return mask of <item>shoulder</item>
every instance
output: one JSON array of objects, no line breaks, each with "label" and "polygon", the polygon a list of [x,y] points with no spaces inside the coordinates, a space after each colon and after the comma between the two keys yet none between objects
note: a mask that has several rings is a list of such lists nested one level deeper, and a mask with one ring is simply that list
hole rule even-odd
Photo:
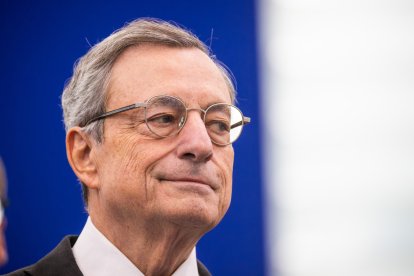
[{"label": "shoulder", "polygon": [[29,275],[38,276],[36,275],[47,276],[57,275],[66,276],[83,276],[77,265],[74,256],[72,252],[72,245],[77,241],[77,236],[66,236],[52,251],[36,263],[32,265],[7,274],[7,276],[18,276]]}]

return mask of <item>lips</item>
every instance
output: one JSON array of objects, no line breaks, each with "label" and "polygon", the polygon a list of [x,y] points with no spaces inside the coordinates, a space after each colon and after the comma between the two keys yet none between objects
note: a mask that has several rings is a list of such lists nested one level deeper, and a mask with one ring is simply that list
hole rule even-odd
[{"label": "lips", "polygon": [[163,176],[158,178],[161,182],[163,181],[181,183],[186,183],[196,185],[203,185],[208,186],[212,189],[215,190],[219,187],[218,186],[215,182],[208,179],[204,177],[198,177],[180,176]]}]

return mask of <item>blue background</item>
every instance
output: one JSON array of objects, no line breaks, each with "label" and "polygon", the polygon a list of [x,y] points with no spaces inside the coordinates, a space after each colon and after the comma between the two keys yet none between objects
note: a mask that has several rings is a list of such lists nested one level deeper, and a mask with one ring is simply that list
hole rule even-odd
[{"label": "blue background", "polygon": [[[225,218],[219,226],[204,237],[198,244],[198,256],[214,275],[261,275],[265,274],[264,233],[260,147],[259,99],[257,73],[255,1],[251,0],[232,1],[53,1],[9,1],[1,0],[0,5],[1,50],[0,55],[0,153],[7,169],[9,188],[10,207],[6,212],[8,219],[7,238],[10,262],[0,270],[1,274],[35,262],[49,251],[67,234],[79,234],[87,217],[81,199],[80,187],[66,160],[64,140],[65,136],[60,105],[60,96],[65,82],[71,75],[74,62],[90,48],[89,44],[95,44],[126,23],[138,17],[155,17],[174,21],[189,28],[203,41],[212,46],[213,51],[233,72],[237,80],[239,106],[247,116],[251,116],[253,123],[246,127],[242,136],[235,144],[236,158],[234,173],[232,205]],[[213,30],[213,40],[209,39]]]}]

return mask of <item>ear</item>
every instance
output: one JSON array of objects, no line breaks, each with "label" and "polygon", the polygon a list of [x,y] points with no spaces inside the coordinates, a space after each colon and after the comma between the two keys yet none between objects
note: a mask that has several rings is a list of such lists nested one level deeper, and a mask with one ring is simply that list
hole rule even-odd
[{"label": "ear", "polygon": [[80,181],[84,184],[90,189],[96,189],[99,185],[96,162],[94,156],[94,150],[96,145],[87,134],[82,131],[80,127],[74,127],[69,130],[66,137],[66,147],[67,157],[72,169],[77,176]]}]

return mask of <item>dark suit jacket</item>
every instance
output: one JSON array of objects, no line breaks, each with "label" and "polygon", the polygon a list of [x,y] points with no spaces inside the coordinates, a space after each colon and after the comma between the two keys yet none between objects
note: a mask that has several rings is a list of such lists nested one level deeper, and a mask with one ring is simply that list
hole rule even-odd
[{"label": "dark suit jacket", "polygon": [[[7,276],[23,276],[27,275],[40,276],[83,276],[76,263],[74,256],[72,252],[72,247],[75,243],[77,239],[77,236],[66,236],[50,253],[36,263],[32,265],[7,274]],[[207,269],[200,261],[197,261],[199,276],[211,276],[210,272]]]}]

